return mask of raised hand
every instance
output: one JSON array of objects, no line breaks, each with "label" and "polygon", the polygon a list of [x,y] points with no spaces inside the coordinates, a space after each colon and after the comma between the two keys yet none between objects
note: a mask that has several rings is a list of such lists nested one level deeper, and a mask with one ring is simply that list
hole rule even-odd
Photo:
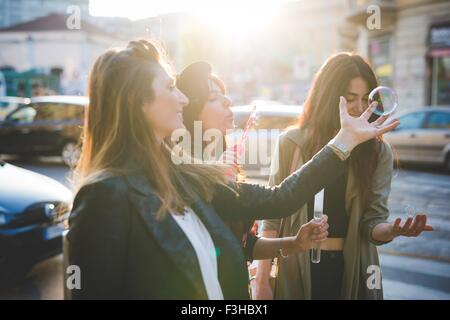
[{"label": "raised hand", "polygon": [[388,121],[385,121],[389,118],[386,116],[382,116],[375,121],[371,123],[368,121],[373,112],[376,108],[378,102],[373,102],[360,117],[353,117],[348,114],[347,107],[347,103],[344,97],[341,96],[339,105],[340,111],[341,130],[338,133],[334,139],[344,144],[348,149],[350,151],[359,144],[366,141],[381,135],[397,127],[400,123],[398,119],[393,118]]}]

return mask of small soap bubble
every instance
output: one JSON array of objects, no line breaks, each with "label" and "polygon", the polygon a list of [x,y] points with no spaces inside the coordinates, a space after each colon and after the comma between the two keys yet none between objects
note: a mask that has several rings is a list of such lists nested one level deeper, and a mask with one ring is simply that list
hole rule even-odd
[{"label": "small soap bubble", "polygon": [[404,211],[408,218],[413,218],[415,214],[415,210],[413,206],[409,204],[408,204],[404,206]]}]

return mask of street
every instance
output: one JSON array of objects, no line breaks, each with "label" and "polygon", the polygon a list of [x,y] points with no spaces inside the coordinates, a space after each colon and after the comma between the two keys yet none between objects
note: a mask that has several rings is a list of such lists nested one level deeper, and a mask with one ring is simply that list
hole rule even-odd
[{"label": "street", "polygon": [[[394,220],[398,216],[404,218],[410,213],[425,212],[430,216],[428,222],[434,227],[436,231],[423,234],[418,238],[399,238],[391,243],[379,248],[382,270],[385,299],[450,299],[450,175],[439,170],[410,167],[403,167],[396,170],[392,183],[392,190],[389,205],[391,212],[390,221]],[[0,292],[0,299],[63,299],[62,266],[62,254],[37,264],[23,282],[7,292]],[[69,186],[68,177],[68,169],[60,163],[58,158],[47,158],[30,162],[8,161],[13,164],[51,177]],[[248,179],[252,182],[265,183],[262,179]]]}]

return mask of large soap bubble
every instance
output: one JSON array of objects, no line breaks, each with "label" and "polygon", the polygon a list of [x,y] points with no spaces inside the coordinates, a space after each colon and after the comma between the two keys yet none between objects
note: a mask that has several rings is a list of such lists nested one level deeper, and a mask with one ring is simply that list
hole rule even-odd
[{"label": "large soap bubble", "polygon": [[390,114],[394,112],[397,107],[398,103],[397,95],[393,90],[388,87],[383,86],[379,86],[374,89],[370,92],[368,100],[369,106],[375,101],[378,103],[376,109],[372,112],[379,116],[385,116]]}]

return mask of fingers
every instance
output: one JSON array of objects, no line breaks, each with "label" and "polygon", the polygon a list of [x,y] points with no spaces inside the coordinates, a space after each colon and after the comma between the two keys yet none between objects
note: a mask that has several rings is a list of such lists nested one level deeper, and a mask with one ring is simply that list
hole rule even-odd
[{"label": "fingers", "polygon": [[413,221],[413,218],[409,217],[406,221],[406,222],[403,226],[402,228],[401,226],[401,233],[403,234],[407,234],[408,231]]},{"label": "fingers", "polygon": [[311,238],[312,241],[319,241],[319,242],[323,241],[327,239],[329,232],[328,234],[329,224],[326,222],[328,221],[328,217],[327,215],[323,215],[320,221],[319,221],[313,219],[310,221],[314,226]]},{"label": "fingers", "polygon": [[313,234],[319,234],[323,232],[328,230],[329,228],[329,224],[327,223],[325,223],[319,226],[314,227],[313,232]]},{"label": "fingers", "polygon": [[373,113],[373,112],[376,108],[378,104],[375,100],[374,102],[371,103],[369,107],[365,110],[361,116],[361,118],[366,119],[364,120],[368,121],[370,117]]},{"label": "fingers", "polygon": [[425,226],[424,219],[424,215],[422,214],[418,214],[416,217],[417,223],[416,227],[414,231],[414,236],[419,236],[420,234],[423,230]]},{"label": "fingers", "polygon": [[312,223],[314,230],[313,228],[313,233],[317,234],[328,229],[329,228],[329,224],[327,223],[328,217],[327,215],[323,215],[321,219],[322,220],[316,221],[318,220],[312,219],[311,218],[310,223]]},{"label": "fingers", "polygon": [[420,234],[420,231],[419,226],[420,226],[422,222],[420,221],[422,220],[421,215],[418,214],[413,220],[413,222],[407,231],[407,234],[410,236],[417,236],[419,231]]},{"label": "fingers", "polygon": [[314,234],[311,236],[311,240],[316,241],[323,241],[327,239],[328,235],[328,231],[324,231],[318,234]]},{"label": "fingers", "polygon": [[342,96],[340,96],[339,106],[340,112],[340,116],[341,120],[349,116],[348,114],[347,107],[347,103],[346,99]]},{"label": "fingers", "polygon": [[410,236],[418,237],[423,231],[432,231],[434,230],[432,226],[428,225],[427,224],[427,215],[425,214],[419,214],[416,216],[417,224],[414,229],[414,226],[413,225],[410,229]]},{"label": "fingers", "polygon": [[400,226],[401,218],[397,218],[394,223],[393,228],[393,233],[395,234],[399,234],[400,232]]},{"label": "fingers", "polygon": [[397,127],[400,123],[401,122],[397,119],[394,119],[393,121],[388,124],[385,124],[381,127],[377,129],[377,136],[385,133],[392,130]]},{"label": "fingers", "polygon": [[372,123],[377,126],[378,126],[383,124],[389,116],[380,116],[380,117]]},{"label": "fingers", "polygon": [[397,218],[394,223],[392,228],[394,235],[400,235],[410,237],[416,237],[420,235],[424,231],[432,231],[434,230],[433,226],[427,225],[427,214],[417,214],[414,218],[410,217],[408,218],[403,226],[401,226],[401,218]]},{"label": "fingers", "polygon": [[[386,127],[390,125],[401,121],[398,119],[399,118],[387,116],[382,116],[373,123],[377,125],[377,126],[381,128]],[[379,125],[378,121],[382,122]],[[384,120],[389,119],[386,121]]]},{"label": "fingers", "polygon": [[428,225],[427,224],[427,216],[428,215],[424,214],[424,231],[432,231],[435,229],[432,226]]}]

